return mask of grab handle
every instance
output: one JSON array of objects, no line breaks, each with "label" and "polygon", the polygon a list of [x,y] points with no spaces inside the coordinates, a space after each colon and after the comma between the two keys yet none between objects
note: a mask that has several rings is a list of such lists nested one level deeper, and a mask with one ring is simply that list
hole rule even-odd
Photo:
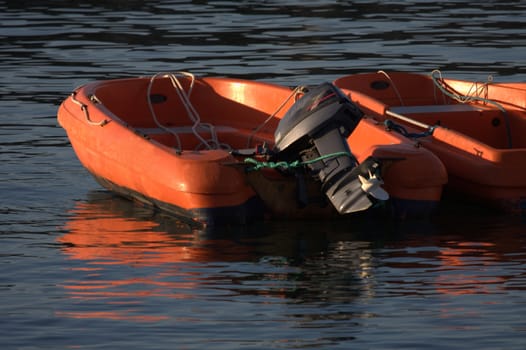
[{"label": "grab handle", "polygon": [[102,126],[106,125],[109,121],[105,119],[101,121],[97,122],[92,121],[90,118],[88,110],[88,106],[75,98],[77,92],[75,91],[71,93],[71,101],[80,106],[80,108],[84,113],[86,120],[90,125],[97,126]]}]

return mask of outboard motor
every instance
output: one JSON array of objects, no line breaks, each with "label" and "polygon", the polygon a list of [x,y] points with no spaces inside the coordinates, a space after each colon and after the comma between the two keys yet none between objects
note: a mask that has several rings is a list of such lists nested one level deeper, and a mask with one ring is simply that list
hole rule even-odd
[{"label": "outboard motor", "polygon": [[279,159],[289,161],[299,160],[305,164],[311,175],[322,183],[322,190],[340,214],[350,213],[365,210],[380,200],[387,200],[390,196],[379,186],[384,183],[378,177],[380,166],[379,162],[372,157],[360,165],[352,154],[347,142],[347,138],[357,126],[363,115],[360,109],[344,95],[342,91],[331,83],[324,83],[310,90],[291,107],[280,122],[275,132],[275,150]]}]

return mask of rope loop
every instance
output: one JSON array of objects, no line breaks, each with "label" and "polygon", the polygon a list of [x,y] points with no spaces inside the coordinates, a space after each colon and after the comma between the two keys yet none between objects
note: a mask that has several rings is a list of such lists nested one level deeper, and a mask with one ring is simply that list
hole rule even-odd
[{"label": "rope loop", "polygon": [[473,82],[471,87],[468,90],[466,94],[461,94],[455,91],[445,83],[440,70],[437,69],[432,71],[430,75],[436,87],[445,95],[460,103],[464,104],[474,102],[482,102],[485,104],[491,104],[498,108],[501,112],[506,112],[505,108],[497,102],[487,98],[488,92],[488,86],[493,82],[493,78],[490,74],[486,82],[482,83],[477,82]]},{"label": "rope loop", "polygon": [[[178,133],[161,124],[156,115],[151,99],[151,91],[155,80],[160,77],[169,79],[186,111],[189,118],[193,123],[191,128],[192,132],[201,142],[195,149],[198,149],[204,146],[204,148],[210,150],[220,148],[230,149],[230,145],[225,145],[219,142],[215,128],[211,123],[202,123],[199,114],[193,105],[190,99],[195,82],[196,79],[194,74],[188,72],[178,71],[180,72],[166,73],[157,73],[151,77],[147,90],[147,94],[148,106],[153,119],[158,127],[175,136],[178,150],[182,151],[182,145]],[[184,88],[178,76],[178,75],[191,80],[187,92]],[[211,136],[211,140],[207,140],[200,135],[198,129],[205,130],[209,132]]]},{"label": "rope loop", "polygon": [[493,76],[489,75],[486,82],[481,84],[475,81],[465,95],[460,94],[452,89],[443,79],[440,70],[433,70],[431,73],[431,77],[436,87],[445,95],[461,103],[481,102],[485,104],[490,104],[499,109],[502,113],[505,121],[506,133],[508,141],[508,148],[513,148],[513,144],[510,119],[505,108],[499,103],[488,98],[488,87],[493,81]]}]

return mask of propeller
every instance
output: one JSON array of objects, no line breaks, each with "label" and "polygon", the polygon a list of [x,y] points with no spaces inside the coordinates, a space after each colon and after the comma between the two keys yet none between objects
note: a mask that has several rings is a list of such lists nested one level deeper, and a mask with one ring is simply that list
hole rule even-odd
[{"label": "propeller", "polygon": [[362,191],[381,201],[385,201],[389,199],[389,194],[380,186],[384,184],[382,179],[373,174],[369,170],[369,177],[367,178],[361,175],[357,175],[361,183],[361,187]]}]

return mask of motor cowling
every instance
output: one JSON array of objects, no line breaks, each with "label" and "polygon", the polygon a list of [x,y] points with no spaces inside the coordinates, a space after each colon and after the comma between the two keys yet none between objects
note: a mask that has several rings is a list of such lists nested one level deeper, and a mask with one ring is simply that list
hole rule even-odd
[{"label": "motor cowling", "polygon": [[362,164],[358,164],[347,143],[347,139],[363,117],[363,112],[338,88],[330,83],[325,83],[311,89],[294,104],[281,120],[275,132],[275,150],[278,159],[289,161],[300,160],[311,175],[321,182],[322,190],[339,213],[343,214],[361,211],[367,209],[380,200],[386,200],[389,195],[379,186],[383,183],[379,177],[380,163],[371,157]]}]

